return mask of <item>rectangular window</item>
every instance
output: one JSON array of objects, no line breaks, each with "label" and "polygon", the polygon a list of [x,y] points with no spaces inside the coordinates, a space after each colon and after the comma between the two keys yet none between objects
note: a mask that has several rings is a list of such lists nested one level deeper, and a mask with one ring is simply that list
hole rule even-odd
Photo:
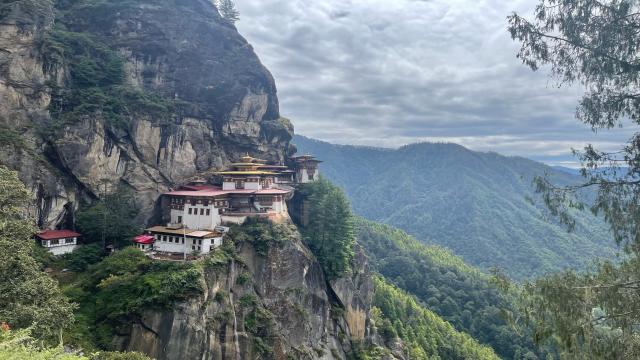
[{"label": "rectangular window", "polygon": [[198,251],[201,251],[201,247],[199,245],[197,248]]},{"label": "rectangular window", "polygon": [[200,211],[200,215],[204,215],[204,208],[201,208]]},{"label": "rectangular window", "polygon": [[57,245],[59,244],[59,240],[58,239],[54,239],[50,241],[50,244],[53,245]]},{"label": "rectangular window", "polygon": [[192,246],[192,250],[196,251],[195,250],[195,246]]},{"label": "rectangular window", "polygon": [[196,199],[191,199],[191,206],[196,206],[197,202]]},{"label": "rectangular window", "polygon": [[182,238],[182,244],[184,244],[184,238]]},{"label": "rectangular window", "polygon": [[204,199],[203,204],[205,207],[208,206],[209,206],[209,200],[205,200]]},{"label": "rectangular window", "polygon": [[206,209],[206,215],[209,216],[210,214],[210,209]]},{"label": "rectangular window", "polygon": [[192,242],[195,246],[196,243],[196,239],[193,239]]},{"label": "rectangular window", "polygon": [[72,244],[74,243],[74,239],[72,238],[67,238],[66,240],[65,238],[65,243],[68,244]]},{"label": "rectangular window", "polygon": [[199,246],[200,245],[202,245],[202,241],[200,238],[198,241]]},{"label": "rectangular window", "polygon": [[42,246],[45,246],[46,248],[47,244],[47,241],[43,241],[45,240],[41,241]]},{"label": "rectangular window", "polygon": [[177,222],[180,223],[182,223],[182,216],[178,216]]}]

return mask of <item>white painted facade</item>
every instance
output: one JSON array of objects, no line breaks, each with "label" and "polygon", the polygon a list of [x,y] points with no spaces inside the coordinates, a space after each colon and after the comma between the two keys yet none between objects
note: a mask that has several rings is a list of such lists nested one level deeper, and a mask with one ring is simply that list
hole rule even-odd
[{"label": "white painted facade", "polygon": [[267,201],[263,202],[259,201],[260,197],[254,202],[254,207],[259,211],[269,212],[282,213],[287,212],[287,208],[286,203],[283,196],[268,196],[278,200]]},{"label": "white painted facade", "polygon": [[40,244],[44,247],[54,255],[61,255],[73,252],[75,250],[80,246],[77,243],[77,236],[72,238],[53,239],[47,240],[40,240]]},{"label": "white painted facade", "polygon": [[206,238],[197,238],[186,236],[187,237],[173,234],[164,234],[154,233],[155,242],[152,249],[162,252],[179,253],[185,253],[190,254],[194,252],[205,254],[209,253],[212,250],[222,245],[222,237]]},{"label": "white painted facade", "polygon": [[200,230],[203,229],[212,229],[221,224],[220,212],[218,208],[215,207],[215,202],[211,201],[208,205],[201,204],[197,204],[194,206],[189,203],[184,203],[184,210],[175,209],[171,209],[170,216],[170,222],[177,224],[184,224],[187,228]]},{"label": "white painted facade", "polygon": [[318,179],[319,173],[319,171],[317,167],[312,170],[305,167],[299,167],[296,172],[297,182],[302,183],[309,183],[314,181]]},{"label": "white painted facade", "polygon": [[135,247],[143,251],[149,251],[153,249],[153,244],[143,244],[137,243],[136,242]]}]

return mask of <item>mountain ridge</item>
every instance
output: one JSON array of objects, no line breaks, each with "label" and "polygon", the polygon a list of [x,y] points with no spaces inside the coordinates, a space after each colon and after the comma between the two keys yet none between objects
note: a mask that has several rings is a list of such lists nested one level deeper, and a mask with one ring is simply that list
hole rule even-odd
[{"label": "mountain ridge", "polygon": [[557,171],[546,165],[521,157],[507,157],[494,152],[475,152],[459,145],[426,143],[412,144],[395,149],[334,145],[296,135],[293,140],[299,151],[312,153],[325,161],[321,166],[321,173],[345,190],[352,202],[354,211],[365,218],[399,227],[425,243],[445,246],[471,264],[485,270],[494,267],[504,268],[510,275],[519,280],[570,267],[586,268],[596,256],[612,257],[617,250],[604,221],[589,214],[579,218],[574,231],[570,232],[551,215],[533,186],[533,178],[547,174],[552,182],[562,185],[578,183],[582,178]]}]

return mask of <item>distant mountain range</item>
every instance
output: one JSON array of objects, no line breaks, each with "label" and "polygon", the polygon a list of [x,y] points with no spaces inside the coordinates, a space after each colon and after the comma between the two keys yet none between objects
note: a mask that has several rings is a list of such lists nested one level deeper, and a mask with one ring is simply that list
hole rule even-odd
[{"label": "distant mountain range", "polygon": [[534,176],[548,174],[553,182],[560,185],[578,183],[583,178],[525,158],[503,156],[496,153],[475,152],[455,144],[418,143],[395,149],[336,145],[296,135],[294,141],[300,153],[310,153],[325,161],[321,166],[321,173],[345,190],[351,200],[354,211],[365,218],[399,227],[426,244],[437,244],[448,248],[468,262],[483,269],[499,266],[517,280],[567,268],[584,268],[596,257],[613,257],[617,250],[605,222],[588,212],[578,213],[576,228],[571,233],[548,212],[532,185]]}]

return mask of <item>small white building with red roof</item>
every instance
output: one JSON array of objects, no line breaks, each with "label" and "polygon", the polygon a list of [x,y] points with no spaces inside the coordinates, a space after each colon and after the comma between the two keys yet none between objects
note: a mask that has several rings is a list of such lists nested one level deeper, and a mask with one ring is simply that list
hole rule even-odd
[{"label": "small white building with red roof", "polygon": [[78,246],[78,238],[82,235],[78,233],[70,230],[45,230],[36,234],[36,238],[42,246],[55,255],[60,255],[73,252]]}]

